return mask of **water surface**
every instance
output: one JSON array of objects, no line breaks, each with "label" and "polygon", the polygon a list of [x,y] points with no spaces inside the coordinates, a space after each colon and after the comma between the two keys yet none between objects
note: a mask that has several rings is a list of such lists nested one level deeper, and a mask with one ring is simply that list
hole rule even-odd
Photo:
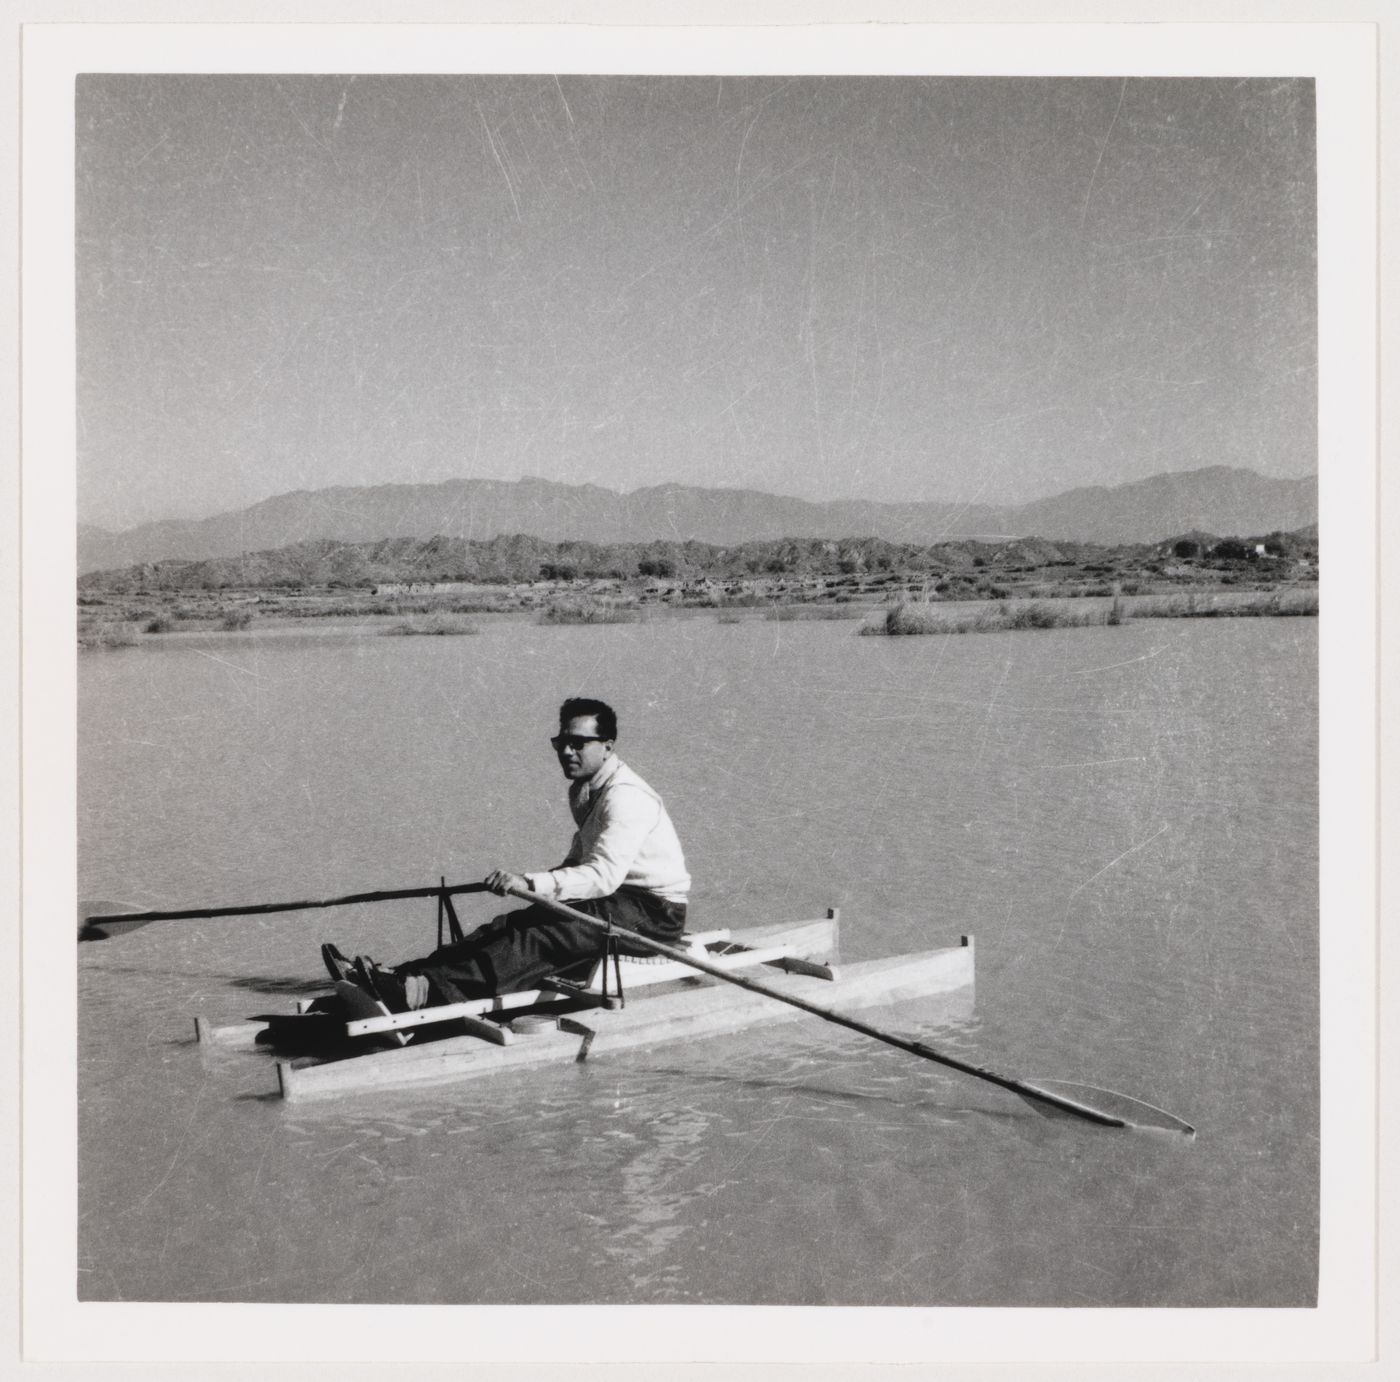
[{"label": "water surface", "polygon": [[[694,874],[693,925],[751,925],[841,911],[846,961],[977,939],[978,983],[973,1014],[903,1013],[905,1025],[962,1057],[1017,1074],[1085,1080],[1165,1106],[1199,1126],[1197,1140],[1119,1134],[1039,1115],[1013,1096],[814,1021],[502,1080],[285,1106],[264,1055],[200,1052],[191,1041],[194,1012],[220,1023],[287,1006],[323,986],[319,940],[394,962],[433,944],[431,903],[152,926],[118,941],[80,947],[80,1282],[83,1299],[419,1302],[1245,1306],[1313,1303],[1318,1229],[1316,621],[1180,621],[956,638],[858,639],[851,623],[718,623],[706,617],[597,628],[543,628],[507,621],[462,638],[188,636],[80,661],[80,895],[167,907],[320,896],[558,863],[569,834],[563,784],[545,742],[563,695],[600,694],[620,709],[622,755],[667,797]],[[485,919],[491,904],[467,900],[463,922]]]}]

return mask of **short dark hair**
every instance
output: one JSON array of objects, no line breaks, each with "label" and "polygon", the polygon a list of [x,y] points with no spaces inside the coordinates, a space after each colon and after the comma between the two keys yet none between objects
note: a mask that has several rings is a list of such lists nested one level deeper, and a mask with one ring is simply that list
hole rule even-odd
[{"label": "short dark hair", "polygon": [[618,731],[616,714],[610,706],[600,700],[587,698],[574,697],[565,700],[561,705],[559,711],[559,721],[561,729],[573,718],[592,716],[596,719],[599,735],[603,740],[616,740]]}]

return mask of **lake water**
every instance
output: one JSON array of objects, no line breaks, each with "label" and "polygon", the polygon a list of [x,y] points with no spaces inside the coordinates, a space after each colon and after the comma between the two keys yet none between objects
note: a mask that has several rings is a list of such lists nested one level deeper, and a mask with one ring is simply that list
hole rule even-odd
[{"label": "lake water", "polygon": [[[321,939],[392,962],[432,947],[432,902],[154,926],[80,951],[80,1296],[86,1300],[364,1302],[1278,1306],[1314,1303],[1318,1233],[1316,620],[1145,621],[1111,628],[897,639],[857,638],[854,623],[721,623],[700,616],[594,629],[488,622],[477,637],[397,638],[340,633],[186,636],[80,659],[80,896],[167,907],[241,903],[478,879],[492,866],[547,867],[559,860],[571,829],[547,737],[565,694],[602,695],[620,710],[620,753],[667,797],[693,872],[692,927],[759,924],[841,911],[846,962],[976,939],[978,975],[972,1014],[908,1013],[907,1026],[959,1056],[1011,1073],[1104,1085],[1169,1109],[1199,1127],[1197,1139],[1117,1132],[1041,1116],[1010,1094],[814,1021],[506,1079],[284,1105],[265,1054],[203,1052],[192,1043],[192,1014],[232,1022],[322,989]],[[465,898],[463,923],[483,920],[500,902]]]}]

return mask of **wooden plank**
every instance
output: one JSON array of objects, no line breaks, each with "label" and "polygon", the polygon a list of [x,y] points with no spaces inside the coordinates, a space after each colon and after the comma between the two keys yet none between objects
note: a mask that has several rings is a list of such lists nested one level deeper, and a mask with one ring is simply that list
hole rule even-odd
[{"label": "wooden plank", "polygon": [[[352,1021],[364,1019],[390,1016],[388,1008],[357,985],[348,981],[342,981],[335,984],[336,993]],[[411,1035],[398,1030],[388,1030],[386,1037],[400,1046],[411,1040]]]},{"label": "wooden plank", "polygon": [[[843,1010],[857,1010],[864,1006],[891,1005],[972,988],[973,978],[969,952],[959,947],[922,956],[896,957],[850,966],[838,984],[802,975],[776,976],[768,981],[771,987]],[[769,1026],[805,1018],[807,1014],[759,995],[726,987],[696,991],[685,1004],[667,1005],[667,1011],[648,1014],[641,1005],[624,1010],[619,1021],[599,1021],[594,1053],[652,1045],[680,1039],[719,1035],[758,1025]]]},{"label": "wooden plank", "polygon": [[[667,960],[658,964],[639,966],[630,972],[624,967],[624,993],[681,980],[693,980],[698,983],[708,982],[705,976],[681,962]],[[751,968],[789,958],[787,949],[782,944],[758,949],[746,949],[725,954],[704,953],[699,956],[713,966],[727,971]],[[595,979],[586,992],[601,992],[601,979]]]},{"label": "wooden plank", "polygon": [[283,1097],[294,1102],[339,1094],[446,1082],[496,1073],[504,1069],[518,1070],[569,1061],[585,1039],[576,1033],[552,1030],[506,1046],[491,1045],[473,1037],[456,1037],[394,1051],[382,1051],[339,1061],[307,1065],[289,1061],[277,1061],[279,1085]]},{"label": "wooden plank", "polygon": [[467,1032],[491,1044],[504,1046],[512,1043],[515,1034],[509,1029],[499,1024],[468,1016],[459,1019]]},{"label": "wooden plank", "polygon": [[819,964],[812,961],[792,956],[783,956],[765,963],[789,973],[802,974],[834,982],[839,977],[836,969],[828,965]]},{"label": "wooden plank", "polygon": [[244,1022],[217,1026],[198,1016],[194,1019],[196,1038],[201,1046],[245,1050],[255,1050],[277,1042],[284,1036],[296,1043],[313,1036],[323,1040],[334,1040],[337,1034],[337,1025],[332,1017],[324,1011],[299,1011],[259,1015]]},{"label": "wooden plank", "polygon": [[[725,931],[700,933],[690,938],[687,948],[709,963],[727,969],[759,964],[780,954],[811,958],[824,957],[834,952],[837,932],[833,918],[731,932]],[[706,982],[701,974],[679,961],[622,956],[624,993],[686,978]],[[744,948],[753,958],[743,959],[708,951],[706,945],[725,941]],[[585,990],[589,993],[601,993],[603,987],[602,962],[593,969]]]},{"label": "wooden plank", "polygon": [[200,1015],[194,1019],[196,1041],[203,1046],[218,1045],[234,1047],[255,1045],[257,1036],[267,1029],[267,1022],[256,1020],[216,1027]]},{"label": "wooden plank", "polygon": [[538,989],[397,1013],[381,1013],[347,1022],[345,1028],[347,1036],[353,1038],[367,1035],[434,1025],[451,1021],[460,1021],[468,1025],[485,1014],[532,1006],[549,999],[550,995]]},{"label": "wooden plank", "polygon": [[[369,1035],[400,1031],[415,1026],[436,1025],[443,1022],[453,1022],[478,1038],[500,1045],[509,1044],[512,1034],[507,1028],[471,1013],[450,1013],[446,1007],[401,1013],[391,1013],[347,1022],[344,1027],[347,1037],[352,1039]],[[467,1007],[463,1004],[451,1007]]]}]

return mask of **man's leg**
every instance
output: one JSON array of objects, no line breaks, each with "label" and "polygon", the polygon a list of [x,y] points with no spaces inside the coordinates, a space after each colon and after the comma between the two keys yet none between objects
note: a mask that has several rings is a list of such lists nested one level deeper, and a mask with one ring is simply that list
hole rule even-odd
[{"label": "man's leg", "polygon": [[[534,905],[495,918],[460,942],[437,950],[427,957],[394,967],[396,976],[422,975],[428,980],[430,1003],[449,1003],[529,988],[543,978],[580,961],[602,956],[603,933],[586,923],[563,917],[541,906]],[[591,914],[605,898],[572,905]]]},{"label": "man's leg", "polygon": [[[426,1003],[432,1005],[462,1001],[530,988],[541,980],[581,962],[603,957],[606,936],[598,927],[561,915],[542,905],[536,904],[498,916],[473,932],[462,941],[440,948],[426,957],[395,966],[392,972],[400,982],[414,975],[427,979]],[[569,902],[571,908],[666,942],[674,942],[684,929],[685,904],[669,903],[639,889],[624,887],[609,897]],[[634,943],[621,942],[622,953],[644,955],[652,952]]]}]

